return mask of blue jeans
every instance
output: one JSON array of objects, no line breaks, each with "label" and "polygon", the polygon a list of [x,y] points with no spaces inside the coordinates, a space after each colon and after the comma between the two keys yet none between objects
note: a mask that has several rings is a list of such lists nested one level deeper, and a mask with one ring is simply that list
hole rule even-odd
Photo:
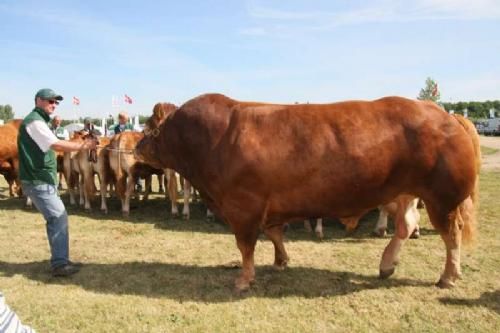
[{"label": "blue jeans", "polygon": [[31,199],[33,203],[42,214],[46,221],[46,230],[51,252],[51,258],[50,262],[52,268],[67,264],[69,259],[69,244],[68,221],[68,216],[64,205],[58,194],[56,185],[45,184],[39,185],[34,185],[26,182],[22,182],[22,188],[24,193]]}]

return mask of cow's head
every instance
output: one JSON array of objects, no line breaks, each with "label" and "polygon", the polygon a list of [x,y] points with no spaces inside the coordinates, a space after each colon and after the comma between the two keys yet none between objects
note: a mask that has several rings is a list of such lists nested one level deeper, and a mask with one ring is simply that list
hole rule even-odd
[{"label": "cow's head", "polygon": [[[82,142],[86,140],[90,140],[94,141],[96,146],[100,145],[99,144],[99,132],[92,129],[92,130],[89,131],[84,129],[83,130],[77,131],[74,132],[71,141],[80,141]],[[93,148],[88,151],[88,161],[96,163],[97,161],[97,148]]]},{"label": "cow's head", "polygon": [[152,116],[147,120],[144,129],[144,138],[136,145],[135,154],[136,159],[147,163],[157,168],[161,168],[165,167],[161,163],[160,159],[161,153],[160,149],[162,133],[161,126],[165,121],[177,108],[175,105],[168,103],[157,103],[154,107]]}]

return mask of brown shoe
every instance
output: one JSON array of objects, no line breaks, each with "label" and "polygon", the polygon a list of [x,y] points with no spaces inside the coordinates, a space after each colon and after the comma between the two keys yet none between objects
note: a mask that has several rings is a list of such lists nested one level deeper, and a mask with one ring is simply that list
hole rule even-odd
[{"label": "brown shoe", "polygon": [[57,277],[64,277],[72,275],[78,272],[79,272],[80,268],[79,266],[73,265],[68,263],[64,265],[56,267],[52,269],[52,276]]}]

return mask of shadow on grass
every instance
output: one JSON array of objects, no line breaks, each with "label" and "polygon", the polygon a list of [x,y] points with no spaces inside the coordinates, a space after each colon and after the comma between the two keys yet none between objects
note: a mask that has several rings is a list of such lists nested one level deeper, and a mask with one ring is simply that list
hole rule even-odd
[{"label": "shadow on grass", "polygon": [[494,311],[500,315],[500,289],[495,291],[482,293],[480,297],[477,299],[449,298],[451,297],[440,298],[439,301],[445,304],[449,305],[470,306],[468,307],[476,306],[480,306],[488,308]]},{"label": "shadow on grass", "polygon": [[[100,220],[108,220],[121,221],[129,223],[151,223],[159,230],[196,232],[212,234],[216,233],[225,234],[231,234],[230,227],[219,219],[211,220],[206,220],[206,208],[204,204],[198,201],[190,204],[191,218],[187,221],[181,217],[173,217],[170,212],[170,204],[161,194],[155,194],[147,201],[131,200],[131,209],[129,217],[123,217],[121,210],[121,201],[116,197],[108,198],[107,202],[109,214],[105,214],[100,211],[100,198],[93,200],[93,210],[89,212],[82,208],[69,205],[69,195],[63,193],[62,198],[70,217],[75,216]],[[377,211],[372,211],[363,216],[359,223],[358,228],[352,233],[346,232],[345,227],[336,219],[327,218],[323,219],[323,231],[325,236],[323,240],[318,239],[314,232],[307,232],[303,226],[303,221],[292,222],[285,234],[286,241],[321,241],[326,242],[337,241],[353,243],[361,243],[378,238],[372,235],[372,231],[378,217]],[[9,198],[0,201],[1,208],[7,210],[24,210],[30,212],[37,212],[36,208],[25,208],[25,199],[17,198]],[[421,235],[424,236],[437,234],[436,230],[421,228]],[[394,231],[390,222],[386,239],[390,239]],[[182,211],[182,204],[179,204],[179,210]]]},{"label": "shadow on grass", "polygon": [[[158,298],[164,297],[184,301],[226,302],[240,298],[233,291],[233,281],[240,271],[230,266],[198,266],[163,263],[131,262],[116,264],[85,264],[78,274],[65,278],[53,278],[50,274],[47,261],[26,263],[18,263],[0,262],[0,275],[7,276],[22,275],[28,278],[45,284],[76,285],[93,292],[120,295],[135,295]],[[256,281],[244,296],[252,297],[275,298],[297,296],[309,298],[346,295],[370,289],[386,289],[409,286],[432,287],[433,283],[401,278],[381,280],[376,276],[303,267],[291,267],[283,271],[277,271],[271,266],[257,266],[256,271]]]}]

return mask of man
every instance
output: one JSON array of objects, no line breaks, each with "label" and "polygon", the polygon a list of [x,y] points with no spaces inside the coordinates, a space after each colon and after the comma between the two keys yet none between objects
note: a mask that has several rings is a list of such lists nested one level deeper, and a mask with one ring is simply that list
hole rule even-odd
[{"label": "man", "polygon": [[56,115],[52,120],[52,128],[51,126],[52,131],[58,139],[63,140],[69,140],[69,132],[63,127],[61,125],[62,120],[61,117]]},{"label": "man", "polygon": [[119,123],[114,127],[114,133],[117,134],[126,131],[133,131],[134,129],[132,125],[128,122],[129,118],[127,114],[124,112],[120,112],[118,115],[118,119]]},{"label": "man", "polygon": [[95,127],[90,117],[86,117],[84,120],[84,127],[83,129],[88,132],[90,132],[92,131],[95,135],[100,136],[103,134],[97,129]]},{"label": "man", "polygon": [[70,261],[69,252],[68,216],[64,205],[57,192],[57,168],[55,150],[69,152],[95,148],[95,142],[87,139],[83,143],[60,140],[50,130],[48,124],[50,119],[50,115],[54,113],[56,107],[63,98],[60,94],[56,94],[52,89],[40,89],[35,96],[35,108],[24,119],[19,129],[18,142],[20,178],[23,190],[46,219],[46,230],[51,253],[50,263],[53,276],[68,276],[78,272],[81,264]]}]

